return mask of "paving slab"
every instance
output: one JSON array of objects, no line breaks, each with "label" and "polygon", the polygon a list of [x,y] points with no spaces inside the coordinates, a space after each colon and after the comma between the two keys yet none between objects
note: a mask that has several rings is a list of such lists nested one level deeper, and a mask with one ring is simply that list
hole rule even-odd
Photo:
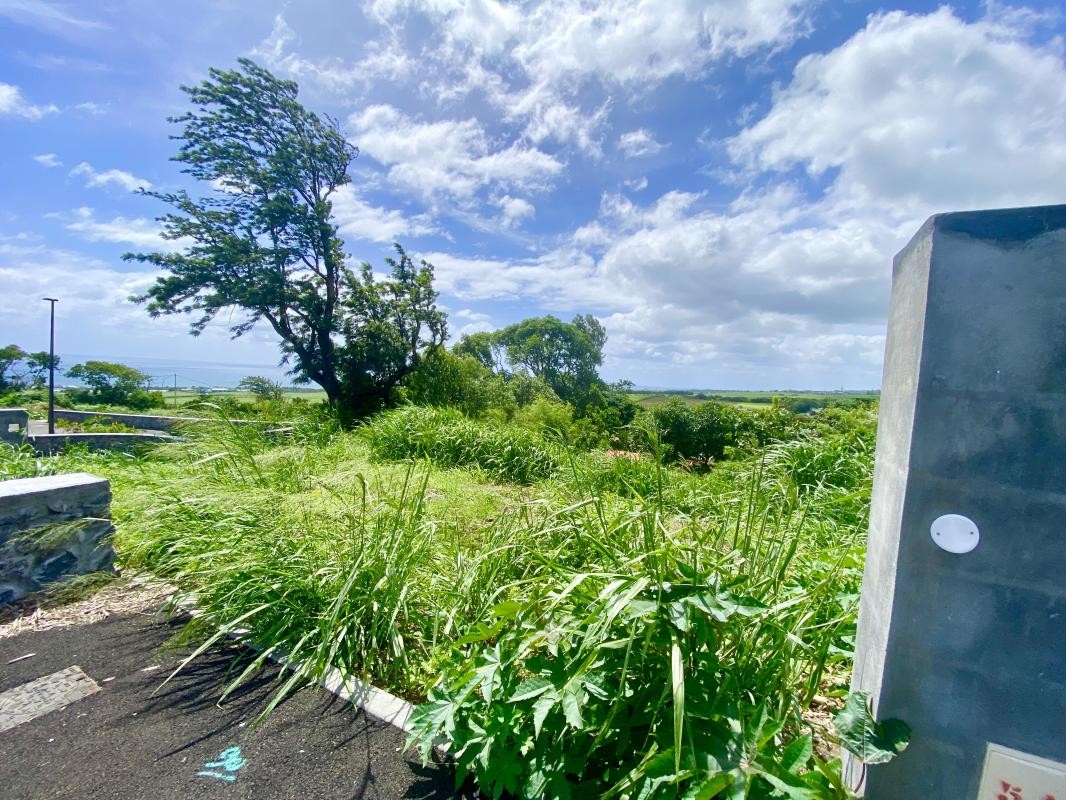
[{"label": "paving slab", "polygon": [[[166,644],[182,625],[150,614],[129,614],[74,628],[29,632],[0,641],[0,696],[25,698],[33,682],[45,679],[46,701],[57,706],[57,683],[62,683],[68,705],[43,712],[0,733],[0,795],[6,800],[49,798],[128,800],[185,800],[191,798],[270,799],[401,798],[432,800],[469,796],[453,792],[454,772],[445,765],[422,766],[416,758],[403,752],[404,734],[314,686],[298,691],[258,725],[255,719],[278,685],[276,669],[265,669],[219,706],[220,691],[248,656],[238,646],[227,646],[198,658],[167,685],[160,686],[186,651]],[[86,694],[84,680],[92,681],[100,690]]]}]

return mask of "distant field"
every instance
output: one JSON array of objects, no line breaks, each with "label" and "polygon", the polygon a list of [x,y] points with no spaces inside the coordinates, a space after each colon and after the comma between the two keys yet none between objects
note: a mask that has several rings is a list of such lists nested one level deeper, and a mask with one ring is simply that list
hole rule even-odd
[{"label": "distant field", "polygon": [[735,390],[682,390],[676,391],[644,392],[636,391],[629,393],[635,402],[645,407],[654,407],[678,398],[690,405],[696,405],[711,400],[722,402],[747,408],[767,408],[772,402],[775,396],[794,400],[805,399],[815,400],[828,399],[876,400],[880,395],[876,392],[832,392],[788,391],[766,392]]},{"label": "distant field", "polygon": [[[255,401],[254,393],[234,389],[230,390],[213,391],[205,396],[190,389],[179,388],[178,391],[162,389],[168,407],[179,406],[202,397],[207,401],[227,397],[233,398],[243,401]],[[294,399],[298,398],[310,403],[314,403],[327,399],[324,391],[320,389],[283,389],[282,394],[285,399]]]}]

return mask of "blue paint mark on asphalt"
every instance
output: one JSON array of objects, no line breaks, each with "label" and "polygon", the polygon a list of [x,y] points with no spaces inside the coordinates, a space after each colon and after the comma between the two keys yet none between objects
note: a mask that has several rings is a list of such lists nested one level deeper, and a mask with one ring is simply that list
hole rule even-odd
[{"label": "blue paint mark on asphalt", "polygon": [[221,752],[217,760],[205,763],[204,769],[197,773],[198,776],[208,777],[232,783],[236,780],[236,773],[247,764],[247,760],[242,757],[239,746],[233,746]]}]

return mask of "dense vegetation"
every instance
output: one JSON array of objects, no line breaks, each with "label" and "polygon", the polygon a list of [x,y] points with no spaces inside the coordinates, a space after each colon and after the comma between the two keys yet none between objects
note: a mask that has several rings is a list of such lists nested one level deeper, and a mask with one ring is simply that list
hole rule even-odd
[{"label": "dense vegetation", "polygon": [[409,406],[380,414],[352,433],[308,406],[290,406],[291,430],[278,440],[256,428],[219,422],[191,431],[187,442],[134,456],[73,451],[54,459],[35,459],[23,448],[0,455],[0,478],[83,468],[113,480],[119,552],[127,565],[153,570],[196,595],[205,648],[230,631],[244,630],[263,658],[285,652],[295,667],[277,697],[332,668],[362,676],[419,702],[415,739],[424,748],[441,737],[486,794],[531,797],[769,797],[774,790],[795,797],[846,797],[824,749],[832,734],[809,724],[804,712],[816,696],[843,695],[853,638],[872,456],[873,416],[863,409],[742,421],[734,429],[780,431],[768,445],[738,437],[727,461],[696,469],[646,420],[628,433],[642,448],[617,455],[580,449],[553,428],[468,418],[457,411]]}]

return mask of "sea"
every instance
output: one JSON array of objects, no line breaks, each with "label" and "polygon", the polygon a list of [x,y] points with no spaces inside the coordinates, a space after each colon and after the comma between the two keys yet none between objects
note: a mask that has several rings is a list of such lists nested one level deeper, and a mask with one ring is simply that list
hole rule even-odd
[{"label": "sea", "polygon": [[[195,361],[161,358],[145,358],[108,355],[71,353],[63,352],[61,366],[64,370],[76,364],[89,360],[99,360],[120,363],[133,367],[150,376],[152,389],[205,387],[215,389],[232,389],[245,377],[255,375],[264,377],[286,386],[292,385],[292,378],[285,367],[270,362],[227,362]],[[61,385],[68,379],[60,378],[56,381]]]}]

